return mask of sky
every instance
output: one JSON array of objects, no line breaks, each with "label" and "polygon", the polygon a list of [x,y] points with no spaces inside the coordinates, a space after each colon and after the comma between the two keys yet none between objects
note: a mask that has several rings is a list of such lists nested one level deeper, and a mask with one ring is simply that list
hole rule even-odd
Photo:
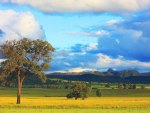
[{"label": "sky", "polygon": [[94,71],[104,71],[110,68],[117,70],[133,69],[137,70],[141,72],[146,72],[150,71],[150,6],[150,0],[60,0],[0,0],[0,44],[2,44],[6,41],[15,39],[18,40],[24,37],[32,39],[40,39],[47,40],[56,50],[53,54],[53,59],[51,63],[50,62],[51,68],[46,72],[71,72]]}]

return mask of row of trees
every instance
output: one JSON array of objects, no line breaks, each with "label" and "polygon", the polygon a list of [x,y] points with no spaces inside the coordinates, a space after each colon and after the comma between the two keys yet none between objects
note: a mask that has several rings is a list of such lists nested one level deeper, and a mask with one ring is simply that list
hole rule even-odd
[{"label": "row of trees", "polygon": [[[135,84],[118,84],[117,88],[118,86],[118,89],[137,89],[137,85]],[[140,89],[145,89],[145,85],[140,85]]]}]

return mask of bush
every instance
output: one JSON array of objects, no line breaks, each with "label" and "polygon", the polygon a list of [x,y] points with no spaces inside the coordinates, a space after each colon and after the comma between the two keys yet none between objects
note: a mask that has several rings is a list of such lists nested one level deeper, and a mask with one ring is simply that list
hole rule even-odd
[{"label": "bush", "polygon": [[118,89],[122,89],[123,88],[122,84],[119,83],[117,87]]},{"label": "bush", "polygon": [[123,85],[123,89],[128,89],[128,84],[124,83]]},{"label": "bush", "polygon": [[101,97],[102,95],[100,89],[97,89],[96,92],[96,96]]},{"label": "bush", "polygon": [[141,89],[145,89],[145,85],[141,85]]},{"label": "bush", "polygon": [[128,87],[129,85],[128,89],[136,89],[136,84],[129,84]]},{"label": "bush", "polygon": [[110,84],[108,83],[104,86],[107,88],[111,87],[110,86]]},{"label": "bush", "polygon": [[67,99],[73,98],[74,97],[72,93],[70,93],[66,95]]},{"label": "bush", "polygon": [[133,89],[136,89],[136,84],[133,84]]},{"label": "bush", "polygon": [[83,100],[88,97],[88,95],[91,90],[91,88],[89,87],[84,83],[85,84],[81,83],[83,84],[79,83],[74,83],[76,84],[72,85],[70,89],[71,89],[70,93],[65,96],[68,98],[75,98],[76,101],[78,98],[82,98]]}]

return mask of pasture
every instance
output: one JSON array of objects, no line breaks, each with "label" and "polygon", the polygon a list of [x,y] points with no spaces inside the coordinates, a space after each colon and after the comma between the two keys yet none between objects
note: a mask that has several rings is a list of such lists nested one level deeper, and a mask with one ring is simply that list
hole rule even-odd
[{"label": "pasture", "polygon": [[21,105],[15,105],[16,99],[15,97],[0,97],[0,113],[109,113],[149,113],[150,111],[150,98],[148,97],[91,97],[85,100],[84,100],[78,99],[80,100],[67,99],[63,97],[24,97],[23,96]]},{"label": "pasture", "polygon": [[67,99],[64,97],[22,97],[21,102],[22,100],[21,105],[16,105],[16,97],[0,97],[0,108],[150,108],[150,97],[90,97],[84,100],[80,99],[76,100],[72,99]]},{"label": "pasture", "polygon": [[17,89],[15,88],[0,88],[0,113],[109,113],[150,113],[150,90],[148,89],[120,89],[122,90],[116,89],[101,89],[102,95],[102,97],[96,97],[95,94],[95,89],[93,89],[89,96],[91,96],[90,97],[84,100],[80,99],[76,100],[72,99],[68,99],[64,96],[70,91],[67,89],[59,89],[39,88],[23,88],[22,92],[21,103],[20,105],[16,105],[16,93]]},{"label": "pasture", "polygon": [[[23,88],[22,91],[22,97],[65,97],[69,92],[69,90],[67,89],[58,89],[42,88]],[[150,89],[119,89],[121,90],[117,89],[101,89],[102,95],[102,97],[150,97]],[[15,88],[0,88],[0,97],[16,97],[17,89]],[[89,95],[90,97],[94,97],[96,96],[95,93],[95,89],[93,89]]]}]

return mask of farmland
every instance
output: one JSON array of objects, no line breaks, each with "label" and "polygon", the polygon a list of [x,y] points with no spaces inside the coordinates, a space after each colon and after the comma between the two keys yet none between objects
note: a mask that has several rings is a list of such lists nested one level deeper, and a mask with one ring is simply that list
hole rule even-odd
[{"label": "farmland", "polygon": [[77,100],[67,99],[63,97],[23,97],[22,99],[22,103],[21,105],[17,105],[15,104],[16,98],[14,97],[0,97],[0,102],[1,100],[0,107],[0,113],[30,113],[28,112],[33,113],[33,112],[40,113],[46,113],[50,112],[55,113],[79,113],[100,113],[98,112],[105,113],[149,113],[150,111],[150,97],[91,97],[85,100],[80,100],[82,99]]},{"label": "farmland", "polygon": [[36,108],[149,108],[150,106],[150,97],[91,97],[87,99],[84,100],[80,99],[76,100],[72,99],[67,99],[64,97],[24,97],[23,96],[21,105],[17,105],[15,104],[16,100],[16,97],[1,97],[0,100],[0,108]]},{"label": "farmland", "polygon": [[[16,82],[9,84],[5,84],[1,83],[0,90],[0,113],[109,113],[150,113],[150,84],[145,84],[123,83],[112,83],[108,82],[108,83],[95,82],[77,81],[73,81],[57,79],[48,79],[47,83],[42,83],[35,80],[35,81],[31,79],[26,81],[23,85],[21,99],[21,103],[20,105],[16,104],[17,85]],[[70,99],[66,99],[66,95],[70,92],[72,84],[73,85],[77,83],[80,84],[85,84],[92,89],[88,96],[89,97],[84,100],[80,98],[76,100],[74,98]],[[101,94],[99,98],[96,94],[97,89],[98,90],[99,90]]]},{"label": "farmland", "polygon": [[[0,113],[35,113],[33,112],[40,113],[91,113],[121,113],[149,113],[150,111],[150,92],[149,85],[147,85],[145,89],[140,89],[139,85],[137,85],[137,89],[117,89],[115,84],[110,84],[112,85],[108,88],[104,87],[104,85],[94,84],[93,82],[92,86],[93,88],[88,98],[84,100],[80,99],[76,100],[72,99],[68,99],[64,96],[69,93],[69,89],[59,88],[23,88],[22,91],[21,103],[20,105],[16,105],[16,98],[17,88],[11,88],[1,87],[0,90]],[[96,97],[95,93],[96,89],[94,88],[98,88],[100,89],[102,93],[102,97]]]},{"label": "farmland", "polygon": [[68,89],[58,89],[38,88],[23,88],[22,95],[22,100],[21,98],[22,104],[18,106],[15,104],[16,100],[16,93],[17,89],[15,88],[0,88],[0,107],[2,108],[6,108],[23,107],[21,108],[27,107],[32,108],[36,107],[47,108],[47,107],[54,108],[52,107],[59,108],[76,108],[74,107],[81,108],[149,108],[150,104],[150,90],[148,89],[137,89],[133,90],[129,89],[101,89],[102,95],[102,97],[96,97],[95,92],[95,90],[93,89],[88,98],[84,100],[78,99],[80,100],[68,99],[65,97],[66,95],[69,91]]},{"label": "farmland", "polygon": [[[69,91],[69,89],[58,89],[42,88],[23,88],[22,91],[22,96],[25,97],[65,97]],[[133,89],[135,90],[129,89],[101,89],[102,95],[102,97],[150,97],[150,89]],[[0,88],[0,97],[16,97],[17,89],[15,88]],[[96,96],[95,93],[95,89],[93,89],[91,93],[89,95],[90,97],[94,97]]]}]

